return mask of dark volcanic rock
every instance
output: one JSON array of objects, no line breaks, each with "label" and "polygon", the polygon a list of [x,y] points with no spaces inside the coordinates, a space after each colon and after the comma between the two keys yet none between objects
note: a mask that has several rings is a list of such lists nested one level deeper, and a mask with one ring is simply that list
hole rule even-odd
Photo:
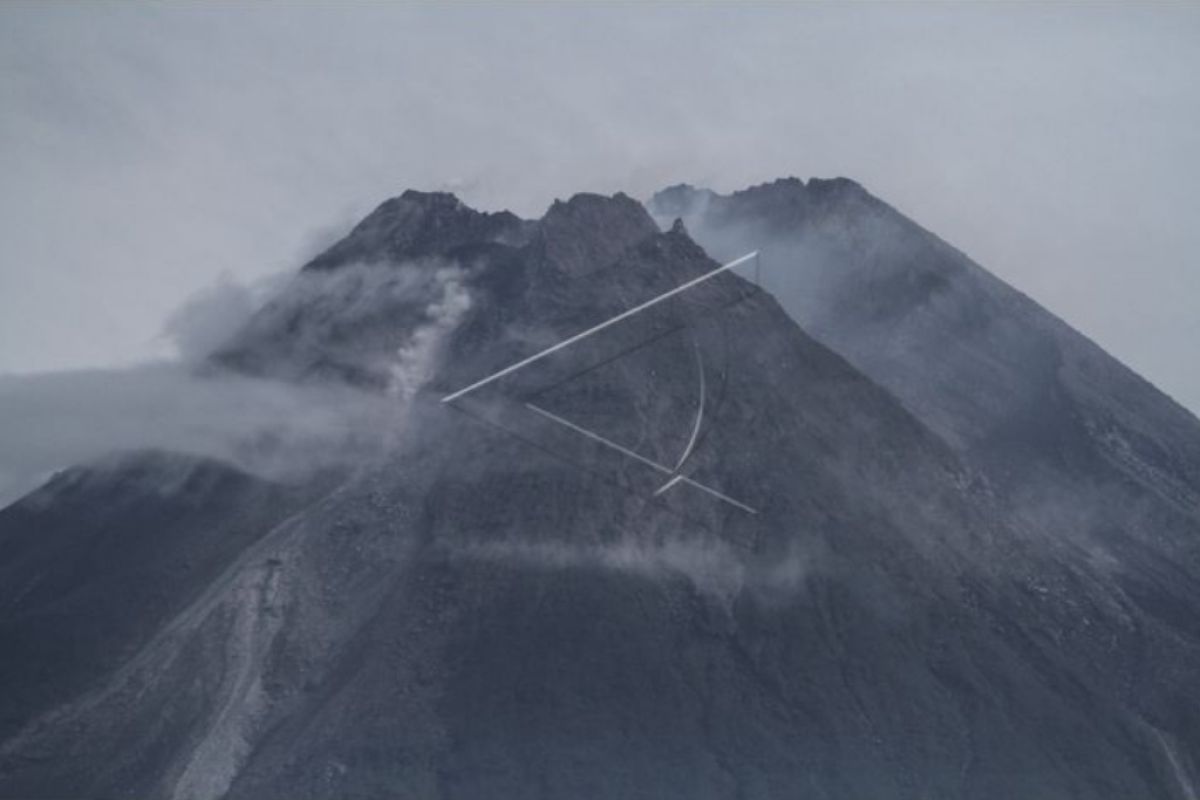
[{"label": "dark volcanic rock", "polygon": [[[659,232],[642,205],[622,194],[609,198],[581,193],[564,202],[558,200],[538,222],[523,222],[509,213],[483,214],[466,207],[453,194],[408,192],[383,204],[344,238],[304,268],[288,288],[253,317],[211,360],[219,366],[253,374],[303,380],[337,380],[380,389],[387,387],[395,354],[418,328],[431,322],[430,312],[453,312],[474,284],[510,286],[510,292],[532,278],[544,285],[561,284],[612,265],[625,250]],[[510,313],[504,299],[484,313]]]},{"label": "dark volcanic rock", "polygon": [[725,196],[684,186],[664,190],[651,205],[663,221],[682,215],[699,241],[718,259],[760,248],[767,284],[804,328],[892,392],[922,420],[1012,492],[1051,507],[1066,491],[1072,505],[1093,510],[1084,526],[1096,530],[1120,517],[1132,534],[1144,527],[1149,538],[1164,537],[1196,557],[1196,526],[1200,521],[1200,421],[1066,324],[852,182],[787,179]]},{"label": "dark volcanic rock", "polygon": [[137,453],[62,472],[40,489],[0,512],[0,651],[10,655],[0,661],[0,740],[11,735],[35,715],[109,678],[115,670],[212,585],[222,572],[297,505],[299,492],[260,480],[217,462],[161,453]]},{"label": "dark volcanic rock", "polygon": [[210,358],[214,364],[246,373],[295,380],[334,380],[384,390],[391,379],[389,370],[398,350],[420,326],[431,323],[430,309],[452,314],[457,306],[460,284],[466,274],[505,259],[507,253],[526,243],[535,226],[506,211],[489,215],[467,207],[454,194],[408,191],[382,204],[340,241],[306,265],[283,292],[274,298]]},{"label": "dark volcanic rock", "polygon": [[307,264],[304,270],[331,270],[349,263],[389,261],[396,263],[434,256],[452,257],[462,250],[468,250],[493,242],[509,244],[522,242],[528,236],[529,224],[507,211],[492,214],[479,212],[466,206],[451,193],[408,190],[398,197],[387,200],[361,222],[344,238]]},{"label": "dark volcanic rock", "polygon": [[[333,267],[364,282],[413,273],[413,284],[387,292],[383,312],[376,291],[315,292],[284,314],[266,313],[226,351],[255,355],[239,366],[263,370],[328,360],[360,364],[440,330],[438,358],[381,461],[368,463],[332,491],[309,490],[303,510],[242,530],[227,522],[264,490],[231,475],[232,488],[212,492],[122,478],[70,503],[52,492],[0,525],[0,551],[27,565],[49,514],[64,522],[0,607],[0,630],[30,636],[20,597],[62,614],[3,669],[32,684],[40,653],[63,653],[89,624],[114,634],[103,664],[59,680],[33,705],[9,699],[12,723],[0,745],[0,796],[572,798],[1029,798],[1190,797],[1200,745],[1200,629],[1186,517],[1155,545],[1148,530],[1111,536],[1107,550],[1060,531],[1061,513],[1032,514],[960,434],[968,428],[899,402],[888,379],[868,376],[796,325],[770,295],[727,273],[449,404],[441,397],[717,266],[687,234],[707,222],[679,204],[688,192],[677,189],[670,210],[688,223],[659,234],[628,198],[578,197],[556,206],[520,239],[433,237],[412,251],[419,235],[363,234],[357,260],[373,268]],[[890,292],[920,306],[941,290],[921,277],[918,242],[895,251],[917,277],[890,269],[885,244],[862,239],[887,208],[849,181],[776,184],[763,219],[840,219],[851,251],[870,255],[866,321],[907,319]],[[123,575],[118,566],[89,568],[89,514],[143,504],[160,512],[119,517],[105,544],[151,566],[162,558],[149,542],[195,541],[195,565],[160,604],[71,605],[71,588],[94,573],[105,592]],[[449,272],[469,300],[443,330],[435,327],[446,301],[426,276]],[[1059,470],[1063,439],[1025,437],[1021,463]],[[686,482],[655,494],[669,477],[639,458],[671,466],[694,440],[681,474],[751,507],[742,509]],[[639,455],[627,457],[538,413],[529,404],[598,433]],[[1149,439],[1193,434],[1132,413]],[[1190,480],[1187,461],[1154,463],[1180,485]],[[70,563],[72,580],[42,578],[44,565]],[[488,227],[452,203],[447,217]],[[271,350],[287,330],[299,334],[287,350]],[[1106,398],[1105,372],[1087,385]],[[215,515],[198,533],[196,507]],[[134,474],[165,471],[151,459]]]},{"label": "dark volcanic rock", "polygon": [[537,226],[538,241],[545,257],[573,278],[612,265],[627,248],[659,232],[653,220],[641,204],[622,193],[610,198],[592,194],[578,194],[566,202],[556,201]]},{"label": "dark volcanic rock", "polygon": [[[1200,509],[1200,421],[1057,318],[849,180],[785,179],[724,196],[686,186],[671,187],[655,197],[650,206],[663,222],[681,216],[694,236],[718,260],[754,249],[761,249],[768,286],[801,324],[895,394],[944,437],[968,449],[997,451],[1027,446],[1042,456],[1049,455],[1048,438],[1076,433],[1097,443],[1104,431],[1114,439],[1103,445],[1111,458],[1137,460],[1129,468],[1162,475],[1158,489],[1193,510]],[[1175,474],[1187,486],[1170,485]]]}]

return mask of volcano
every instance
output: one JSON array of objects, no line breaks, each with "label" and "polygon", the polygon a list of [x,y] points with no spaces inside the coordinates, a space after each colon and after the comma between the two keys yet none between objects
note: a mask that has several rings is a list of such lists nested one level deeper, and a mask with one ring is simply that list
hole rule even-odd
[{"label": "volcano", "polygon": [[199,367],[202,374],[240,373],[286,384],[333,383],[395,399],[396,411],[361,462],[286,482],[185,453],[131,452],[65,470],[0,514],[0,797],[327,798],[1196,798],[1200,764],[1200,422],[1066,324],[849,180],[783,180],[726,196],[684,185],[664,190],[645,206],[628,196],[576,195],[535,220],[475,211],[450,194],[410,191],[387,201],[316,259]]}]

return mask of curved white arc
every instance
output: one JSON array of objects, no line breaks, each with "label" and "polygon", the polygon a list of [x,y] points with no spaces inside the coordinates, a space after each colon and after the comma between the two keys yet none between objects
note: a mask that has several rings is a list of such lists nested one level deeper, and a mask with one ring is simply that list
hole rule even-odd
[{"label": "curved white arc", "polygon": [[695,447],[702,425],[705,407],[706,395],[706,381],[703,358],[698,344],[693,341],[699,378],[699,395],[697,413],[689,439],[673,470],[673,476],[653,494],[661,495],[681,479],[680,471]]}]

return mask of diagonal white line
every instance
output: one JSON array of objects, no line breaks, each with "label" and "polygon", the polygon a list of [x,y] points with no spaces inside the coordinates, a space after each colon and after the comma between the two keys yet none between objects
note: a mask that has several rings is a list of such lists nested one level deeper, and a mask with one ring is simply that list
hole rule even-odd
[{"label": "diagonal white line", "polygon": [[588,438],[605,445],[656,470],[671,474],[671,470],[654,461],[571,422],[531,403],[525,403],[526,407],[538,414],[562,425]]},{"label": "diagonal white line", "polygon": [[486,377],[464,388],[443,397],[440,402],[446,403],[457,399],[498,379],[534,363],[551,354],[653,306],[739,265],[757,256],[757,251],[754,251],[685,283],[575,335]]},{"label": "diagonal white line", "polygon": [[643,456],[591,431],[581,427],[538,406],[527,402],[525,406],[536,413],[567,428],[656,470],[673,476],[668,486],[681,482],[690,485],[751,514],[757,514],[756,510],[713,489],[684,476],[677,474],[671,469]]}]

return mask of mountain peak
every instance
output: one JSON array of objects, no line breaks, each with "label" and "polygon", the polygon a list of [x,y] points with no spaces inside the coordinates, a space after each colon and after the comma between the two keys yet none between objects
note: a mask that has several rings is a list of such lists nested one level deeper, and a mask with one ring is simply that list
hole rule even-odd
[{"label": "mountain peak", "polygon": [[538,224],[540,241],[546,259],[568,274],[578,276],[611,265],[628,248],[660,231],[643,205],[621,192],[609,197],[597,194],[581,193],[573,196],[567,201],[556,200]]},{"label": "mountain peak", "polygon": [[364,219],[344,238],[305,266],[304,270],[328,270],[353,262],[403,261],[432,256],[449,256],[462,247],[483,242],[521,240],[528,224],[510,212],[486,213],[472,209],[450,192],[428,192],[410,189],[398,196],[386,200]]},{"label": "mountain peak", "polygon": [[678,220],[681,215],[687,214],[694,208],[701,207],[718,195],[710,189],[699,188],[687,183],[679,183],[663,189],[654,194],[648,205],[654,213],[667,218],[674,217]]},{"label": "mountain peak", "polygon": [[657,231],[651,217],[642,204],[622,192],[609,196],[592,193],[577,193],[566,201],[555,200],[541,220],[542,227],[554,229],[558,226],[588,226],[608,228],[619,234],[632,235],[639,239]]},{"label": "mountain peak", "polygon": [[806,182],[796,177],[784,177],[726,194],[681,183],[656,192],[647,205],[650,211],[660,222],[678,217],[683,219],[693,226],[722,225],[731,217],[749,217],[770,228],[790,228],[806,220],[818,219],[831,214],[839,217],[854,216],[860,211],[878,211],[887,207],[855,181],[841,176],[829,179],[811,178]]},{"label": "mountain peak", "polygon": [[415,203],[433,207],[438,206],[457,208],[465,206],[453,192],[435,191],[425,191],[410,188],[405,190],[399,197],[391,198],[383,203],[382,206],[399,202]]}]

